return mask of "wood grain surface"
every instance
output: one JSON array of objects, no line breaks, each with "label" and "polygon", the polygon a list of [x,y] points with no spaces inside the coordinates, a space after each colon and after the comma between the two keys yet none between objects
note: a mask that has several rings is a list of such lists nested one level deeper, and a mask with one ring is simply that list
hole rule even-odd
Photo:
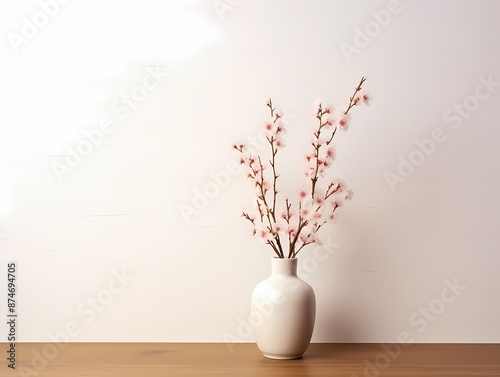
[{"label": "wood grain surface", "polygon": [[[79,377],[178,376],[326,376],[351,377],[406,376],[419,377],[423,376],[442,377],[459,376],[466,377],[481,376],[500,377],[500,344],[413,344],[405,346],[398,352],[397,345],[386,351],[380,344],[312,344],[301,359],[284,361],[265,359],[254,344],[192,343],[77,343],[63,344],[61,349],[56,344],[38,343],[16,344],[16,371],[7,367],[8,362],[3,355],[0,361],[1,376],[22,376]],[[6,355],[7,344],[1,343],[2,354]]]}]

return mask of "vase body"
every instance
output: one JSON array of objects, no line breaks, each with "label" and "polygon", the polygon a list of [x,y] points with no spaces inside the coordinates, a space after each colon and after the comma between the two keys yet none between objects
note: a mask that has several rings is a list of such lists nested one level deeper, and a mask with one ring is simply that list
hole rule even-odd
[{"label": "vase body", "polygon": [[273,258],[271,276],[257,285],[253,291],[251,301],[251,318],[255,333],[256,344],[265,357],[273,359],[293,359],[300,358],[309,346],[313,331],[315,319],[316,306],[315,295],[312,287],[297,276],[297,265],[299,261],[295,258],[289,259]]}]

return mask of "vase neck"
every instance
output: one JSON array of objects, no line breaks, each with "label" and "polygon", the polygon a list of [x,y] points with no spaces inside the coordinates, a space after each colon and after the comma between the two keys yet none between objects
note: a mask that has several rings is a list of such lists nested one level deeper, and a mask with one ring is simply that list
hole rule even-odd
[{"label": "vase neck", "polygon": [[284,258],[272,258],[272,275],[293,276],[297,276],[297,259],[295,258],[290,259]]}]

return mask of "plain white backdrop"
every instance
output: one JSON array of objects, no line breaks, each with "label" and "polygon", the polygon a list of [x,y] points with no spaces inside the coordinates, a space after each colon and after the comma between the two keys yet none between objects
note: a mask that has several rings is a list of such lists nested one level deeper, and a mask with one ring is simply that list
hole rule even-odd
[{"label": "plain white backdrop", "polygon": [[251,290],[270,273],[271,249],[250,236],[248,224],[238,215],[252,207],[252,192],[243,174],[233,174],[231,142],[259,134],[267,115],[265,102],[269,97],[288,114],[287,146],[278,162],[283,193],[291,194],[308,183],[301,172],[313,125],[312,104],[318,96],[344,110],[353,89],[362,75],[374,97],[371,107],[354,108],[352,127],[337,138],[338,158],[328,177],[342,176],[355,192],[355,199],[342,209],[339,223],[321,234],[336,246],[326,259],[317,264],[312,247],[299,253],[303,276],[316,291],[318,305],[314,342],[395,342],[401,332],[409,332],[414,342],[500,342],[499,273],[499,147],[500,50],[498,18],[500,3],[495,1],[165,1],[25,1],[1,4],[2,45],[1,74],[0,199],[0,290],[6,295],[7,260],[18,263],[19,340],[220,342],[226,340],[254,341],[247,327]]}]

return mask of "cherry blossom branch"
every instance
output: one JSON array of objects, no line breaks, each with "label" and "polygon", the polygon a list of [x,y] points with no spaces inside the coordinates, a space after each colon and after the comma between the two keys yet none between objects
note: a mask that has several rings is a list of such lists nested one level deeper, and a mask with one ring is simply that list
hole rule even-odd
[{"label": "cherry blossom branch", "polygon": [[271,115],[271,119],[274,115],[274,110],[275,110],[272,105],[272,99],[269,99],[266,103],[266,107],[267,105],[270,109]]},{"label": "cherry blossom branch", "polygon": [[[290,208],[291,210],[291,205],[289,202],[288,197],[285,201],[286,209],[286,211],[284,215],[284,218],[288,225],[289,227],[290,225],[290,221],[291,215]],[[288,235],[289,251],[290,251],[292,242],[291,235],[292,232],[289,230],[287,231]]]},{"label": "cherry blossom branch", "polygon": [[[350,97],[349,104],[347,108],[344,113],[344,115],[348,115],[348,114],[352,107],[356,106],[359,102],[360,98],[356,95],[361,91],[363,83],[366,81],[366,77],[362,77],[358,85],[355,89],[355,90],[354,94]],[[329,145],[332,141],[335,135],[338,128],[338,126],[336,126],[330,138],[327,142],[326,144]],[[345,120],[341,120],[341,123],[347,121]]]},{"label": "cherry blossom branch", "polygon": [[[276,253],[280,259],[281,258],[283,257],[282,254],[280,254],[278,250],[272,241],[268,240],[266,243],[270,245]],[[241,216],[248,220],[254,225],[255,225],[255,219],[251,217],[248,213],[244,212],[243,212]],[[258,201],[257,202],[259,207],[259,211],[261,215],[261,222],[262,220],[262,215]],[[255,227],[253,232],[254,236],[256,232]]]},{"label": "cherry blossom branch", "polygon": [[[278,151],[274,149],[273,139],[271,136],[271,139],[267,139],[269,142],[271,147],[272,157],[272,161],[270,161],[270,164],[272,168],[273,174],[273,196],[272,209],[270,209],[271,215],[274,222],[275,224],[276,222],[275,210],[276,208],[277,191],[276,187],[278,175],[276,174],[275,165],[275,157]],[[280,241],[280,237],[278,233],[276,233],[275,239],[280,251],[282,255],[284,258],[282,246]],[[272,114],[272,109],[271,112]]]},{"label": "cherry blossom branch", "polygon": [[337,130],[337,126],[335,126],[335,128],[330,138],[326,143],[327,146],[331,143],[335,135]]},{"label": "cherry blossom branch", "polygon": [[276,203],[277,191],[276,186],[278,175],[276,174],[275,165],[275,157],[278,151],[274,149],[273,141],[274,143],[273,137],[271,137],[271,139],[267,138],[268,142],[270,143],[272,154],[272,160],[269,161],[273,171],[273,199],[272,212],[273,220],[275,220],[275,211]]},{"label": "cherry blossom branch", "polygon": [[311,179],[312,183],[311,196],[314,200],[315,189],[318,178],[319,162],[319,151],[321,146],[319,142],[322,127],[323,127],[321,118],[323,114],[323,113],[320,106],[317,117],[319,121],[319,126],[318,130],[313,134],[316,138],[316,143],[317,144],[313,143],[312,144],[315,149],[316,161],[316,165],[314,175]]},{"label": "cherry blossom branch", "polygon": [[308,221],[306,220],[302,222],[302,219],[300,219],[298,228],[293,240],[292,244],[289,251],[289,256],[287,257],[292,258],[294,254],[295,255],[294,251],[296,243],[300,234],[300,233],[304,227],[308,224]]},{"label": "cherry blossom branch", "polygon": [[243,212],[241,216],[248,220],[254,225],[255,225],[255,219],[251,218],[248,213],[244,212]]},{"label": "cherry blossom branch", "polygon": [[[277,150],[275,150],[274,145],[274,141],[275,141],[272,135],[271,138],[267,137],[266,138],[270,144],[271,148],[272,159],[270,162],[273,172],[273,199],[272,212],[273,220],[276,221],[275,214],[276,203],[277,193],[276,185],[278,176],[275,169],[275,158],[277,154]],[[270,110],[271,119],[273,119],[273,125],[280,118],[277,114],[275,119],[274,116],[275,109],[272,104],[272,99],[267,100],[267,105]]]},{"label": "cherry blossom branch", "polygon": [[303,243],[297,251],[292,254],[292,258],[295,258],[298,253],[299,253],[302,248],[310,244],[314,243],[314,241],[310,241],[310,242]]},{"label": "cherry blossom branch", "polygon": [[[366,78],[362,77],[349,100],[349,104],[337,123],[332,116],[333,108],[323,105],[320,101],[315,110],[315,115],[318,120],[318,126],[313,133],[312,146],[312,153],[307,154],[306,158],[309,162],[306,175],[311,181],[311,192],[300,190],[297,216],[297,220],[292,222],[292,206],[287,197],[285,201],[285,210],[277,214],[278,191],[277,184],[278,176],[276,166],[278,150],[285,145],[281,134],[285,131],[281,119],[282,113],[274,107],[271,99],[267,100],[266,105],[270,111],[271,118],[266,125],[266,139],[269,143],[271,154],[269,161],[273,176],[272,181],[264,179],[265,168],[260,155],[252,156],[247,152],[245,143],[238,143],[233,145],[234,149],[242,154],[240,162],[249,168],[248,175],[257,189],[257,197],[256,201],[258,212],[255,216],[243,212],[242,217],[251,222],[254,227],[254,233],[266,243],[270,245],[275,253],[280,258],[285,258],[282,242],[288,237],[288,258],[295,258],[300,251],[306,246],[319,241],[317,233],[323,225],[336,219],[337,209],[343,205],[343,201],[352,198],[352,191],[347,189],[344,182],[337,179],[328,184],[325,191],[319,184],[327,168],[331,166],[336,154],[335,148],[330,145],[335,137],[339,128],[343,131],[348,130],[351,119],[350,111],[353,107],[362,103],[368,105],[372,97],[368,92],[361,90]],[[272,194],[268,193],[272,188]],[[324,207],[328,204],[328,209]]]},{"label": "cherry blossom branch", "polygon": [[362,77],[357,87],[356,88],[354,93],[350,98],[349,104],[347,110],[343,113],[346,115],[348,114],[349,110],[359,102],[360,99],[361,98],[357,97],[357,93],[361,90],[362,84],[366,81],[366,77]]},{"label": "cherry blossom branch", "polygon": [[[329,107],[322,108],[324,107],[320,102],[317,112],[316,117],[319,121],[319,125],[317,131],[313,134],[316,139],[315,142],[311,142],[314,149],[314,155],[316,163],[313,176],[311,178],[312,183],[311,194],[312,199],[314,199],[315,191],[316,186],[318,179],[319,166],[325,163],[325,161],[321,161],[319,157],[320,155],[321,144],[320,140],[322,129],[325,127],[334,125],[332,119],[324,119],[323,116],[330,114],[331,111]],[[328,146],[332,139],[336,131],[335,127],[331,139],[325,144]]]},{"label": "cherry blossom branch", "polygon": [[240,152],[241,153],[243,153],[243,148],[244,150],[245,145],[241,143],[237,144],[235,144],[233,145],[233,149],[234,149]]},{"label": "cherry blossom branch", "polygon": [[[267,190],[264,190],[264,177],[263,172],[264,170],[260,156],[258,156],[259,166],[260,164],[261,180],[260,185],[261,196],[260,198],[262,201],[266,211],[266,215],[269,223],[269,229],[274,237],[275,232],[273,226],[273,220],[275,223],[274,215],[271,211],[267,202],[266,198],[266,194]],[[278,255],[281,255],[281,258],[284,258],[283,250],[280,241],[279,236],[276,232],[275,238],[279,251]],[[271,215],[274,218],[271,221]]]},{"label": "cherry blossom branch", "polygon": [[291,212],[290,213],[291,205],[289,202],[288,197],[285,201],[286,208],[286,212],[284,214],[284,219],[286,220],[287,224],[290,224]]},{"label": "cherry blossom branch", "polygon": [[[341,187],[340,183],[333,182],[331,183],[330,183],[326,191],[324,199],[326,200],[327,199],[332,195],[337,192],[340,188]],[[334,190],[333,187],[336,186],[336,187]]]},{"label": "cherry blossom branch", "polygon": [[258,210],[259,212],[260,217],[260,221],[263,222],[263,220],[264,214],[263,214],[261,206],[258,200],[258,198],[256,201]]},{"label": "cherry blossom branch", "polygon": [[[276,172],[275,165],[275,158],[278,151],[274,147],[274,136],[270,136],[272,138],[266,137],[271,147],[271,155],[272,155],[270,163],[273,173],[273,199],[271,213],[274,223],[276,223],[276,217],[275,213],[276,209],[276,202],[278,190],[277,189],[277,180],[278,176]],[[273,119],[273,125],[280,118],[279,114],[275,114],[275,109],[272,104],[272,99],[267,100],[267,105],[270,110],[271,119]],[[283,257],[284,257],[279,234],[276,231],[276,237],[275,235],[276,242]]]},{"label": "cherry blossom branch", "polygon": [[270,161],[271,167],[272,165],[273,177],[273,203],[272,212],[273,218],[275,221],[275,211],[276,205],[277,191],[276,186],[278,175],[276,174],[275,165],[275,157],[278,151],[274,149],[273,141],[272,137],[270,141],[268,138],[268,140],[271,146],[272,156],[272,161]]},{"label": "cherry blossom branch", "polygon": [[271,240],[268,240],[266,243],[270,245],[273,249],[279,258],[283,258],[285,257],[281,254],[280,253],[274,244]]}]

